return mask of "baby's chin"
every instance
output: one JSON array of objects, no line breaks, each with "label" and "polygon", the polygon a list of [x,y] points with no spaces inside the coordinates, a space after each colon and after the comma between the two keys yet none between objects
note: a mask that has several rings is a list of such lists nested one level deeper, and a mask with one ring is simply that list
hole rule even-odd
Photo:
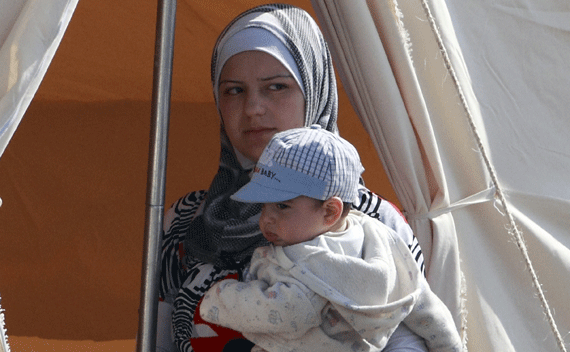
[{"label": "baby's chin", "polygon": [[268,232],[263,232],[263,237],[264,235],[265,239],[271,243],[276,246],[285,246],[286,244],[276,235],[272,233]]}]

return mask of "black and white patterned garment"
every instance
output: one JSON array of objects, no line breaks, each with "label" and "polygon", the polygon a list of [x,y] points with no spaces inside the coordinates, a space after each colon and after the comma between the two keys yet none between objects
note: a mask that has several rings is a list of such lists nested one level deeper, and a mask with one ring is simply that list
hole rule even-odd
[{"label": "black and white patterned garment", "polygon": [[[205,291],[215,282],[233,273],[240,273],[247,264],[255,248],[267,244],[259,229],[258,222],[261,205],[235,202],[229,197],[249,181],[250,168],[253,164],[246,166],[240,161],[222,126],[220,130],[221,150],[219,168],[208,191],[192,192],[175,203],[165,216],[162,248],[160,294],[162,300],[173,304],[174,308],[172,319],[176,345],[180,351],[193,351],[190,340],[196,308]],[[338,133],[337,123],[338,103],[336,81],[331,57],[326,43],[316,23],[304,10],[288,5],[277,4],[260,6],[245,12],[232,21],[218,38],[212,57],[212,81],[216,105],[219,75],[228,55],[224,55],[234,35],[247,33],[247,29],[254,28],[256,33],[262,32],[273,41],[278,40],[292,58],[300,76],[305,102],[304,126],[318,124],[329,131]],[[359,192],[361,199],[354,207],[391,226],[417,256],[418,262],[423,272],[423,260],[418,244],[404,218],[393,205],[376,196],[363,187]],[[253,44],[262,48],[268,40],[252,35],[251,41],[260,41]]]}]

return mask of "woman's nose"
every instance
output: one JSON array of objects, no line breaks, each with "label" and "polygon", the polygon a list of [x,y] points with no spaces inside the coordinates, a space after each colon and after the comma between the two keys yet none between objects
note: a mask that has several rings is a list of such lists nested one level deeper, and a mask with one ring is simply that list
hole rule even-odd
[{"label": "woman's nose", "polygon": [[247,93],[244,110],[246,115],[250,117],[263,115],[265,112],[265,107],[264,103],[263,98],[257,91],[251,91]]}]

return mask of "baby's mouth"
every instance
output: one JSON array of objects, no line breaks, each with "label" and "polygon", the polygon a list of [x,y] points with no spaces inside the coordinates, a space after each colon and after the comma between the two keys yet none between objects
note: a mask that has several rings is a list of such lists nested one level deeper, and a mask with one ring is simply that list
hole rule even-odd
[{"label": "baby's mouth", "polygon": [[277,240],[278,240],[279,237],[276,234],[269,231],[263,231],[263,235],[269,242],[273,242]]}]

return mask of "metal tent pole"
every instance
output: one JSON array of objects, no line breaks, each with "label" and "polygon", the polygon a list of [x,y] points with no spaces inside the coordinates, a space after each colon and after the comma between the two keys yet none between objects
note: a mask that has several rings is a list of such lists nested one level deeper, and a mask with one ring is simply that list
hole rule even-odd
[{"label": "metal tent pole", "polygon": [[176,0],[158,0],[155,47],[152,101],[152,115],[149,152],[147,184],[147,196],[144,247],[137,342],[137,352],[154,352],[156,348],[156,340],[159,280],[160,274],[160,261],[161,233],[163,225],[166,170],[167,150],[170,103],[174,40],[176,9]]}]

